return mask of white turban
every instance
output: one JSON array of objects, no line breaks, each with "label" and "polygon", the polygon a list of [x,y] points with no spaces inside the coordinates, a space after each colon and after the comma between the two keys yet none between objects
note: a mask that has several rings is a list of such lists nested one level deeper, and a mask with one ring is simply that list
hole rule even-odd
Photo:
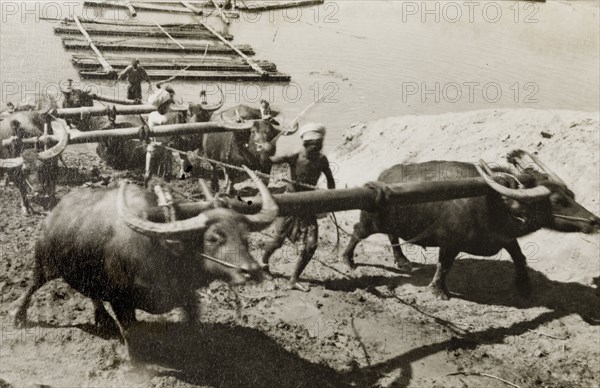
[{"label": "white turban", "polygon": [[310,140],[323,139],[325,135],[326,129],[324,125],[320,123],[309,123],[301,127],[300,132],[300,136],[302,140]]},{"label": "white turban", "polygon": [[157,108],[164,104],[168,102],[172,102],[172,95],[167,91],[163,89],[157,89],[148,99],[148,103],[156,107]]}]

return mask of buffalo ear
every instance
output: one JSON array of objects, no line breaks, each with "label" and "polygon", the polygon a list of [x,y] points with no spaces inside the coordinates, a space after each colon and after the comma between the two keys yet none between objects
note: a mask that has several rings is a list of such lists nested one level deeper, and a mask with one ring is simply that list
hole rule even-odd
[{"label": "buffalo ear", "polygon": [[271,117],[269,120],[271,124],[278,126],[280,126],[280,122],[277,120]]}]

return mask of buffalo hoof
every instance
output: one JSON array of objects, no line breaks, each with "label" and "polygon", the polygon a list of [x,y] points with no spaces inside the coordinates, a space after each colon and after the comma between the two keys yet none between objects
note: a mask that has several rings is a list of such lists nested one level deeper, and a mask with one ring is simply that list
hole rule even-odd
[{"label": "buffalo hoof", "polygon": [[438,286],[432,285],[429,286],[431,292],[437,300],[442,300],[446,301],[450,299],[450,297],[449,293],[445,290]]}]

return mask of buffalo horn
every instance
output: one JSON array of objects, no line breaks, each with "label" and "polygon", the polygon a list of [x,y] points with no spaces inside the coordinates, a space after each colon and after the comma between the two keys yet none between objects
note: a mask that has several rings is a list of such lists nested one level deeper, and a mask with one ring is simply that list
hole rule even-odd
[{"label": "buffalo horn", "polygon": [[188,235],[192,232],[200,232],[206,228],[209,218],[203,213],[189,219],[166,223],[158,223],[150,221],[141,217],[127,207],[126,202],[126,189],[127,183],[121,182],[118,190],[117,199],[118,214],[129,228],[139,233],[149,237],[153,237],[163,239],[171,239],[176,240]]},{"label": "buffalo horn", "polygon": [[211,113],[216,111],[218,110],[224,105],[225,101],[225,97],[223,92],[221,88],[217,85],[218,90],[219,88],[220,95],[220,99],[219,103],[212,105],[202,105],[202,109],[205,111],[211,112]]},{"label": "buffalo horn", "polygon": [[[56,157],[61,154],[69,143],[69,137],[66,128],[67,123],[63,120],[57,120],[52,122],[53,129],[58,138],[58,143],[49,149],[38,153],[38,158],[41,160],[48,160]],[[9,169],[21,168],[24,162],[23,157],[16,157],[18,158],[0,159],[0,170]]]},{"label": "buffalo horn", "polygon": [[254,231],[259,231],[269,226],[276,218],[279,212],[279,208],[268,188],[257,176],[254,172],[244,165],[243,167],[252,180],[256,182],[258,188],[262,198],[262,207],[260,212],[256,214],[248,215],[246,217],[250,225],[250,229]]},{"label": "buffalo horn", "polygon": [[281,136],[289,136],[297,132],[299,128],[299,126],[297,122],[295,122],[292,126],[292,127],[285,130],[280,130],[280,132],[270,141],[272,145],[275,145]]},{"label": "buffalo horn", "polygon": [[514,189],[508,188],[494,181],[484,170],[489,169],[486,163],[482,160],[480,160],[480,165],[474,165],[480,175],[491,188],[502,195],[516,200],[530,202],[536,201],[548,197],[551,193],[549,189],[543,186],[539,186],[527,189]]},{"label": "buffalo horn", "polygon": [[556,182],[566,185],[564,181],[560,178],[542,162],[535,156],[526,151],[522,151],[526,154],[538,165],[543,172],[547,174],[550,179]]}]

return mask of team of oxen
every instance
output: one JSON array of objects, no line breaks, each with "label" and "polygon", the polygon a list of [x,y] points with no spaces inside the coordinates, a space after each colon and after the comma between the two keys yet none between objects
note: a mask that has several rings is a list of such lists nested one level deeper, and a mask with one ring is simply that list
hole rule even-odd
[{"label": "team of oxen", "polygon": [[[482,161],[476,164],[453,161],[437,161],[393,166],[382,173],[377,181],[357,188],[272,195],[264,181],[256,176],[254,170],[268,174],[271,168],[268,156],[275,154],[275,143],[282,134],[294,133],[294,129],[279,124],[266,104],[257,109],[241,105],[221,111],[223,100],[211,106],[204,101],[170,113],[169,124],[149,130],[134,114],[148,113],[148,106],[127,106],[116,109],[95,108],[90,94],[70,89],[61,109],[32,110],[28,107],[5,114],[0,124],[0,170],[6,172],[21,193],[23,212],[33,211],[30,200],[44,199],[52,210],[45,220],[35,250],[34,279],[15,312],[15,324],[26,324],[26,312],[33,293],[49,280],[62,278],[71,286],[94,301],[96,325],[118,328],[127,342],[129,328],[135,321],[135,308],[159,315],[179,306],[191,322],[198,318],[195,291],[217,278],[237,284],[264,278],[261,268],[248,252],[248,234],[269,226],[277,216],[302,215],[354,209],[363,209],[342,259],[350,268],[354,267],[353,250],[360,241],[375,233],[388,234],[398,266],[405,269],[411,265],[399,245],[400,239],[424,247],[440,247],[437,269],[430,286],[437,298],[447,299],[449,295],[445,280],[455,258],[460,252],[489,256],[505,248],[514,260],[517,291],[525,297],[531,292],[525,257],[516,239],[543,228],[566,232],[594,233],[600,229],[600,219],[576,202],[574,194],[561,179],[533,155],[518,149],[507,156],[510,167],[491,167]],[[99,142],[98,153],[114,169],[144,166],[150,137],[173,149],[185,151],[198,150],[199,155],[221,162],[244,167],[247,175],[255,181],[260,194],[251,205],[212,192],[219,190],[217,173],[223,170],[216,164],[213,169],[212,190],[202,182],[204,200],[199,202],[176,202],[158,186],[152,190],[124,182],[114,189],[79,188],[65,195],[57,204],[53,196],[60,154],[69,144],[91,140]],[[239,170],[226,170],[230,192],[232,184],[241,178]],[[102,303],[109,302],[117,319],[115,323]],[[125,121],[117,122],[115,113],[129,113]]]}]

